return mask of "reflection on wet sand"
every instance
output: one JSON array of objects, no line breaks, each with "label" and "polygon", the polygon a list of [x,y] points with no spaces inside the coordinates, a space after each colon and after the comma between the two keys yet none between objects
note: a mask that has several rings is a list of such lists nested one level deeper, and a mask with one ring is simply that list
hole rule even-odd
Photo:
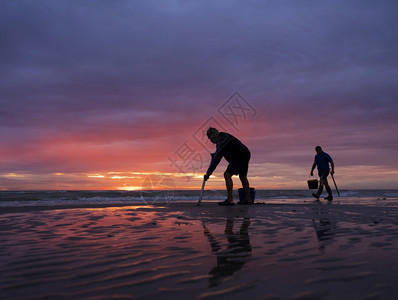
[{"label": "reflection on wet sand", "polygon": [[210,244],[212,249],[212,253],[216,255],[217,259],[217,265],[210,270],[209,275],[209,286],[213,287],[218,285],[222,282],[224,278],[232,275],[243,267],[246,262],[247,257],[251,256],[251,249],[248,231],[250,224],[250,219],[245,217],[238,232],[234,232],[233,228],[234,224],[234,219],[226,219],[225,233],[225,237],[228,243],[226,248],[222,250],[221,244],[217,239],[204,224],[204,233]]},{"label": "reflection on wet sand", "polygon": [[336,224],[335,217],[327,211],[321,209],[317,209],[314,213],[320,217],[316,219],[318,220],[312,219],[312,220],[316,233],[319,244],[319,249],[321,252],[325,251],[326,246],[332,243],[336,232]]}]

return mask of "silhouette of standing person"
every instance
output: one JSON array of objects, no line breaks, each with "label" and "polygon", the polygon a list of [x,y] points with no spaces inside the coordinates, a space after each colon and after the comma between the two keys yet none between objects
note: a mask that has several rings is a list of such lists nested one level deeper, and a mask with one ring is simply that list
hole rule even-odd
[{"label": "silhouette of standing person", "polygon": [[[315,150],[317,154],[315,155],[314,162],[311,169],[310,175],[313,176],[313,171],[317,166],[319,178],[320,176],[319,187],[317,193],[312,194],[318,201],[324,186],[329,196],[323,198],[329,201],[333,200],[332,192],[327,180],[327,176],[329,175],[329,171],[333,176],[334,172],[334,163],[332,159],[329,154],[328,154],[322,150],[321,146],[315,146]],[[329,163],[331,167],[331,172],[330,170]]]},{"label": "silhouette of standing person", "polygon": [[207,136],[212,143],[216,144],[216,152],[212,156],[212,161],[203,179],[207,181],[220,162],[223,157],[229,162],[227,169],[224,173],[224,177],[227,191],[227,200],[217,203],[220,205],[234,205],[233,198],[233,184],[232,175],[239,175],[245,195],[245,201],[241,204],[252,204],[253,202],[250,195],[249,183],[247,178],[248,166],[251,154],[248,148],[234,136],[224,132],[220,132],[214,128],[209,128],[207,131]]}]

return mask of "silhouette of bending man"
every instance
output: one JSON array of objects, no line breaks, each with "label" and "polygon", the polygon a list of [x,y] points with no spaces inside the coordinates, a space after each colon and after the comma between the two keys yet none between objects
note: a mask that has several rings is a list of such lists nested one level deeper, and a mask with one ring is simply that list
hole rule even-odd
[{"label": "silhouette of bending man", "polygon": [[217,203],[220,205],[234,205],[233,198],[233,183],[232,176],[238,174],[244,191],[245,201],[241,202],[243,204],[252,204],[253,202],[250,196],[249,182],[247,178],[248,166],[251,154],[248,148],[236,138],[228,133],[220,132],[214,128],[209,128],[207,131],[207,136],[212,143],[216,144],[216,152],[210,156],[212,156],[212,160],[203,180],[207,181],[220,162],[223,156],[229,163],[229,164],[224,174],[227,192],[227,200]]}]

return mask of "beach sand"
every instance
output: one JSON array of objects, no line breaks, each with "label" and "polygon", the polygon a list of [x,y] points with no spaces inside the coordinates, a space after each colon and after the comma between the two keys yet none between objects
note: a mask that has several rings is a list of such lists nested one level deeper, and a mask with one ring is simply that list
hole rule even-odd
[{"label": "beach sand", "polygon": [[11,208],[0,212],[0,299],[293,299],[398,299],[398,207],[340,204],[314,203],[308,199],[291,204],[261,204],[249,206],[220,207],[215,203],[205,203],[199,208],[193,203],[173,203],[162,206],[89,207],[69,208],[52,207],[40,208]]}]

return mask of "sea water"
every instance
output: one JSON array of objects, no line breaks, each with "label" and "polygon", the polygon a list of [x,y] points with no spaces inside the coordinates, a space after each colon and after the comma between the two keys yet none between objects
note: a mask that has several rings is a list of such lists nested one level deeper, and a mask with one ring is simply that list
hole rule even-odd
[{"label": "sea water", "polygon": [[[0,191],[0,208],[5,207],[36,206],[72,206],[99,205],[109,206],[116,205],[143,205],[166,204],[182,202],[197,202],[200,194],[200,190],[146,190],[144,191]],[[390,190],[342,190],[339,197],[334,191],[334,203],[345,204],[355,204],[393,206],[398,205],[398,189]],[[283,204],[307,203],[314,200],[311,195],[313,190],[256,190],[256,203]],[[224,200],[226,197],[226,190],[204,190],[202,202],[208,202]],[[236,201],[239,200],[237,190],[234,195]]]}]

